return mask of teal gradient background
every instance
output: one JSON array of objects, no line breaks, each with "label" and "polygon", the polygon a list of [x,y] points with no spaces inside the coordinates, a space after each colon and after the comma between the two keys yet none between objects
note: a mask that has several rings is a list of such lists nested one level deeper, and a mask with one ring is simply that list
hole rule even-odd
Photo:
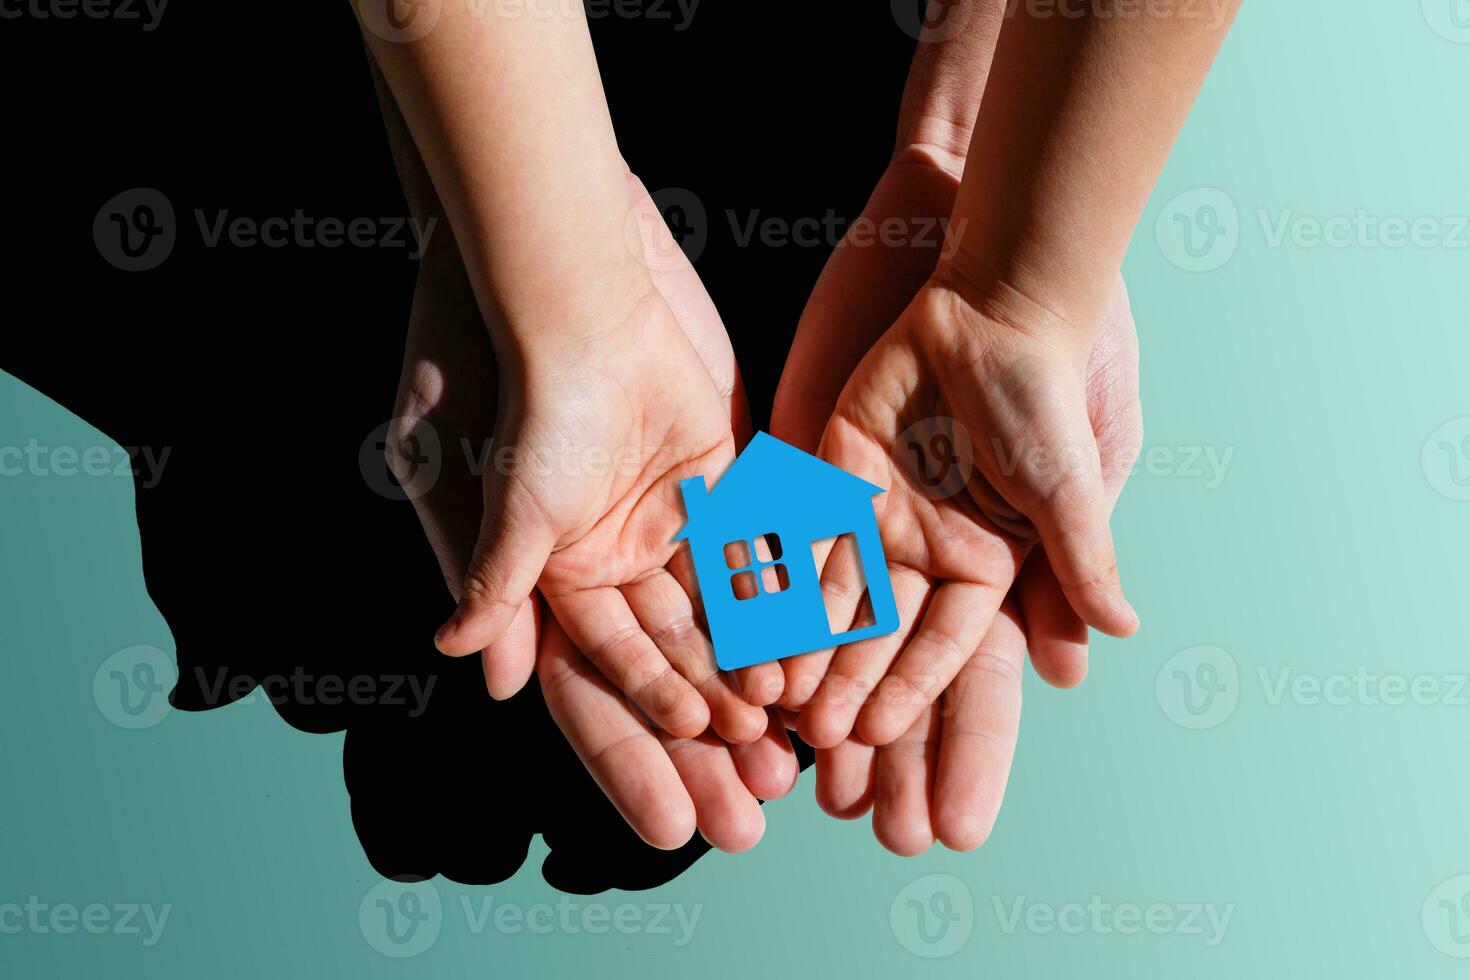
[{"label": "teal gradient background", "polygon": [[[767,837],[748,855],[711,854],[671,886],[574,899],[579,911],[673,905],[699,917],[686,943],[671,913],[672,933],[568,930],[497,929],[492,908],[559,901],[538,875],[540,843],[515,879],[483,889],[436,880],[438,936],[412,960],[383,955],[358,918],[375,878],[352,831],[341,771],[341,737],[296,733],[261,699],[132,731],[113,725],[93,703],[93,674],[113,652],[144,643],[173,653],[168,629],[146,596],[129,477],[0,477],[0,813],[0,903],[147,903],[172,910],[156,945],[125,935],[0,930],[0,974],[8,976],[565,976],[742,978],[753,975],[995,977],[1461,977],[1470,966],[1470,858],[1470,691],[1459,687],[1470,668],[1470,499],[1470,454],[1470,229],[1459,227],[1470,213],[1470,31],[1455,33],[1449,15],[1459,1],[1247,3],[1144,214],[1125,268],[1141,336],[1147,449],[1115,519],[1124,578],[1145,625],[1133,641],[1097,640],[1088,682],[1076,692],[1053,692],[1028,673],[1022,736],[1005,808],[993,837],[979,852],[900,859],[882,851],[865,822],[839,824],[817,810],[809,771],[789,798],[767,805]],[[0,446],[112,444],[45,397],[0,374]],[[1073,903],[1169,909],[1171,924],[1123,932],[1128,920],[1073,913]],[[1337,245],[1313,244],[1310,221],[1354,223]],[[1418,244],[1385,247],[1395,219],[1421,222]],[[1230,916],[1218,935],[1203,916],[1181,927],[1194,904]],[[477,933],[475,917],[489,897],[492,919]],[[1419,696],[1394,697],[1395,676]]]}]

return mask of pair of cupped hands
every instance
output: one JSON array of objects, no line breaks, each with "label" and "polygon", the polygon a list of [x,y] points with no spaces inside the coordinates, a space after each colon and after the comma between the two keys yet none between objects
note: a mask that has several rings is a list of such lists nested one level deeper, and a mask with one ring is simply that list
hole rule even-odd
[{"label": "pair of cupped hands", "polygon": [[[848,238],[834,252],[805,307],[772,410],[772,434],[888,491],[873,498],[901,622],[897,633],[728,673],[718,671],[702,618],[687,547],[672,540],[685,520],[678,482],[701,475],[713,486],[752,434],[737,367],[721,317],[639,181],[629,175],[629,247],[642,250],[647,275],[607,284],[573,345],[551,332],[496,355],[451,235],[435,239],[420,268],[388,459],[412,497],[458,608],[434,638],[443,654],[480,657],[490,695],[508,699],[536,673],[549,711],[608,798],[648,844],[679,848],[698,830],[717,849],[749,849],[765,831],[761,802],[789,793],[799,772],[788,729],[816,748],[816,796],[824,811],[845,819],[872,812],[876,838],[897,854],[920,854],[936,841],[966,851],[986,840],[998,815],[1018,736],[1024,659],[1053,686],[1074,687],[1087,675],[1089,626],[1119,636],[1138,628],[1116,574],[1108,519],[1141,442],[1136,335],[1121,281],[1104,319],[1087,337],[1053,332],[1024,300],[976,282],[933,235],[898,244]],[[950,154],[917,144],[896,153],[862,215],[867,228],[950,216],[964,163]],[[903,435],[917,421],[944,418],[966,434],[974,456],[964,488],[939,496],[925,480]],[[827,603],[840,619],[858,614],[862,588],[834,557],[822,573]],[[413,486],[426,425],[441,446],[490,447],[477,455],[446,450],[432,484]]]}]

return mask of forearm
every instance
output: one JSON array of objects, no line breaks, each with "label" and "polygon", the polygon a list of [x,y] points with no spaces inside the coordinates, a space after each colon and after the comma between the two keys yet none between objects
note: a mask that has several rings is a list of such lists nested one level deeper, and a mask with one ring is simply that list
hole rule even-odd
[{"label": "forearm", "polygon": [[[375,58],[369,49],[367,55],[369,67],[384,124],[385,135],[410,215],[421,227],[446,225],[446,216],[421,155],[405,120]],[[419,261],[421,280],[427,275],[432,278],[445,267],[458,269],[457,276],[463,280],[462,262],[453,234],[448,232],[428,237]]]},{"label": "forearm", "polygon": [[1172,4],[1170,17],[1144,12],[1123,17],[1111,2],[1095,0],[1064,16],[1053,8],[1049,17],[1027,12],[1023,4],[1006,17],[972,138],[970,152],[951,223],[962,229],[959,249],[943,269],[964,289],[983,298],[1002,316],[1015,317],[1087,340],[1105,309],[1135,224],[1239,3],[1227,0],[1229,15],[1222,20],[1185,16],[1186,5]]},{"label": "forearm", "polygon": [[492,7],[445,4],[434,28],[424,38],[408,43],[386,42],[368,29],[363,32],[433,183],[429,192],[415,186],[412,160],[405,175],[401,152],[400,171],[412,208],[437,199],[447,216],[498,353],[515,360],[537,345],[598,331],[650,290],[647,271],[636,253],[638,236],[625,234],[630,205],[624,165],[618,151],[586,27],[581,13],[545,18],[499,16]]},{"label": "forearm", "polygon": [[895,153],[921,148],[939,156],[939,163],[958,172],[963,168],[1004,17],[1007,0],[933,0],[932,30],[925,30],[917,44],[902,96]]}]

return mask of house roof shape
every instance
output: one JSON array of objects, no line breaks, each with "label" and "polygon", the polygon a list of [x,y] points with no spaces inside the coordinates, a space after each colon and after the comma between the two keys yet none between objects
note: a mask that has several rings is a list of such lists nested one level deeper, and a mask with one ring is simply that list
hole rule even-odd
[{"label": "house roof shape", "polygon": [[884,488],[875,485],[762,431],[757,433],[714,487],[706,491],[705,478],[701,476],[680,482],[687,498],[691,484],[704,498],[708,506],[692,507],[687,521],[674,538],[680,540],[689,536],[692,526],[705,517],[716,517],[739,501],[743,503],[774,495],[789,497],[799,492],[816,502],[872,496],[886,492]]}]

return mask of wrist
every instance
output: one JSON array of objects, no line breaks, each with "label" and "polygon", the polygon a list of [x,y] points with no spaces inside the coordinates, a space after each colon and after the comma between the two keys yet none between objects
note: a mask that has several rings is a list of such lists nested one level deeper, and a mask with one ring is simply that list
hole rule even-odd
[{"label": "wrist", "polygon": [[962,248],[938,264],[929,285],[943,294],[951,316],[962,328],[998,331],[1041,342],[1084,365],[1096,341],[1100,316],[1083,313],[1060,285],[1044,283],[1019,271],[1003,273],[995,266],[980,262]]},{"label": "wrist", "polygon": [[540,372],[547,369],[563,369],[627,351],[637,345],[637,326],[647,318],[649,304],[662,301],[646,270],[630,269],[614,275],[610,270],[563,280],[550,280],[519,292],[514,301],[497,300],[494,315],[486,319],[497,355],[511,367]]}]

